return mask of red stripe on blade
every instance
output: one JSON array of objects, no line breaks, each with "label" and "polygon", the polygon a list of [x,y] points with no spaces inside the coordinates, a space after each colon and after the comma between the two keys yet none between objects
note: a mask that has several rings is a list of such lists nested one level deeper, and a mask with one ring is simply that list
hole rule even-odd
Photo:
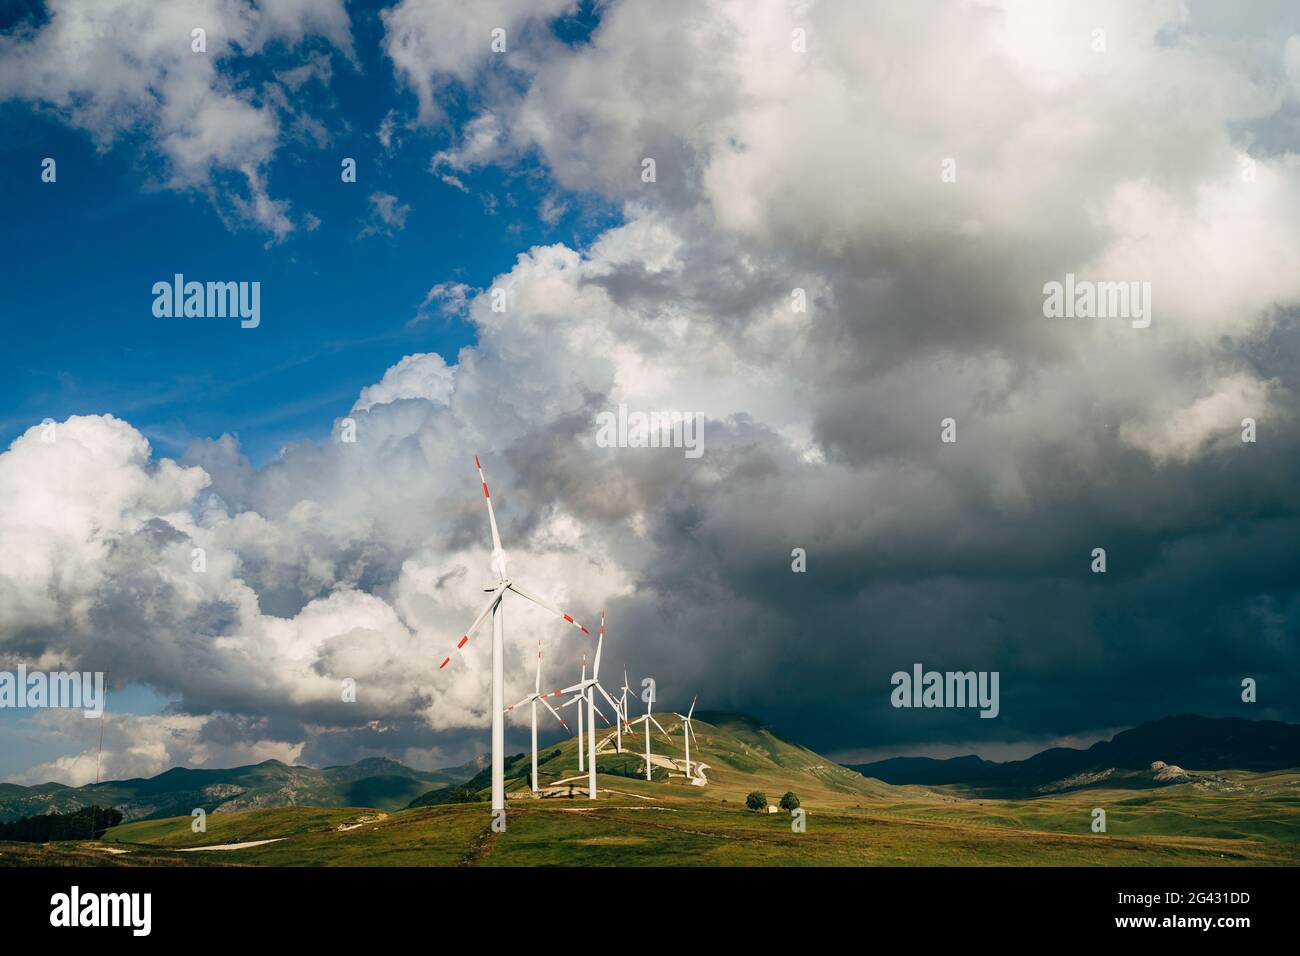
[{"label": "red stripe on blade", "polygon": [[440,664],[439,669],[443,669],[450,661],[450,657],[448,657]]},{"label": "red stripe on blade", "polygon": [[457,645],[457,649],[462,648],[467,641],[467,635],[465,635]]}]

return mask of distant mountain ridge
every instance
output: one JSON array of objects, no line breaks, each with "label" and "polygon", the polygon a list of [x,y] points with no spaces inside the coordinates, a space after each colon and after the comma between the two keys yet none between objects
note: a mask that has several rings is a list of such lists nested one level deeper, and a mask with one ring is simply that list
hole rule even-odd
[{"label": "distant mountain ridge", "polygon": [[128,821],[190,814],[196,808],[215,813],[296,805],[320,807],[360,806],[386,810],[398,809],[428,791],[464,782],[479,771],[479,760],[459,767],[423,772],[385,758],[367,758],[350,765],[317,768],[287,765],[277,760],[227,769],[172,768],[154,777],[112,781],[76,787],[51,782],[28,787],[0,782],[0,823],[53,811],[67,812],[91,805],[117,808]]},{"label": "distant mountain ridge", "polygon": [[1181,715],[1144,723],[1084,749],[1050,748],[1023,760],[998,763],[970,755],[947,759],[897,758],[848,766],[859,773],[888,783],[927,785],[960,784],[998,790],[1040,789],[1058,780],[1110,770],[1147,772],[1156,760],[1194,770],[1239,770],[1261,772],[1300,768],[1300,725],[1283,722]]}]

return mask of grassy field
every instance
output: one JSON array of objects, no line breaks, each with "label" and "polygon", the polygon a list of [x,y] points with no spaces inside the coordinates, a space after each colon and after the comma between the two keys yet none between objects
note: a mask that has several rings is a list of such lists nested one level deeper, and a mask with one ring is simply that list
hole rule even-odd
[{"label": "grassy field", "polygon": [[[84,847],[60,849],[49,863],[183,865],[233,864],[282,866],[351,865],[697,865],[701,866],[832,865],[1295,865],[1300,863],[1300,837],[1294,823],[1285,833],[1263,839],[1255,830],[1264,816],[1276,821],[1284,810],[1270,801],[1242,801],[1222,820],[1208,803],[1190,814],[1184,796],[1170,794],[1166,801],[1115,808],[1107,835],[1089,830],[1091,805],[1108,804],[1107,799],[1033,801],[1028,804],[997,801],[889,802],[866,798],[857,805],[807,803],[807,833],[793,833],[788,814],[758,815],[745,811],[737,801],[722,803],[687,792],[685,785],[633,783],[611,776],[600,781],[622,792],[605,795],[594,808],[583,798],[511,802],[506,834],[491,835],[487,810],[482,804],[419,808],[382,816],[365,808],[352,811],[288,808],[211,817],[208,834],[192,834],[189,818],[128,824],[109,832],[105,844],[128,852],[116,856]],[[275,839],[280,841],[240,850],[182,854],[168,848]],[[0,861],[13,863],[11,846],[0,844]],[[627,795],[655,790],[663,791],[646,800]]]},{"label": "grassy field", "polygon": [[[613,753],[598,760],[601,799],[592,804],[584,793],[532,799],[521,776],[509,778],[508,832],[493,835],[486,803],[423,806],[385,814],[369,808],[326,809],[297,807],[208,815],[206,834],[193,834],[190,817],[133,822],[110,830],[101,844],[61,844],[47,848],[0,843],[0,864],[333,866],[505,866],[550,865],[801,866],[1300,865],[1300,773],[1223,772],[1229,783],[1216,789],[1194,784],[1142,789],[1096,788],[1028,799],[989,799],[972,796],[955,787],[897,787],[866,779],[774,736],[760,726],[730,723],[720,728],[701,723],[699,753],[707,766],[708,786],[690,786],[679,774],[651,782],[625,775],[640,762]],[[755,814],[744,809],[745,794],[758,787],[775,803],[786,789],[798,793],[806,812],[807,832],[793,833],[789,813]],[[569,741],[547,750],[541,774],[544,787],[576,776],[576,743]],[[278,841],[244,849],[181,853],[180,848],[261,841]],[[1108,833],[1091,832],[1094,807],[1106,809]],[[656,738],[654,753],[680,756],[678,748]],[[526,773],[527,759],[510,767]]]}]

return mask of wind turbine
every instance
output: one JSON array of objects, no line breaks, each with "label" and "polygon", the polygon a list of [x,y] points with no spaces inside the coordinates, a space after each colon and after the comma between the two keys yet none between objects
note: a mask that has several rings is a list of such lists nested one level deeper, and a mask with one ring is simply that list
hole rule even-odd
[{"label": "wind turbine", "polygon": [[[574,696],[563,703],[562,708],[577,704],[578,748],[578,768],[580,773],[585,771],[585,753],[583,721],[584,703],[589,711],[594,706],[594,702],[588,701],[585,694],[579,690]],[[582,666],[580,683],[564,689],[558,693],[565,693],[587,685],[586,671],[587,660],[585,652],[582,659]],[[606,716],[596,706],[595,711],[608,726],[610,722]],[[591,721],[594,727],[594,716]]]},{"label": "wind turbine", "polygon": [[[507,574],[505,557],[487,483],[477,455],[474,461],[479,473],[487,506],[493,547],[493,567],[498,576],[497,583],[483,588],[493,597],[456,645],[456,651],[461,650],[490,614],[492,618],[492,761],[491,807],[493,811],[504,810],[504,643],[502,602],[506,591],[511,591],[559,617],[589,635],[589,631],[570,615],[514,583]],[[452,658],[449,654],[439,666],[440,670],[446,667]]]},{"label": "wind turbine", "polygon": [[558,695],[563,691],[556,690],[543,696],[540,692],[541,640],[538,640],[538,648],[537,663],[534,693],[506,708],[507,713],[525,704],[531,704],[532,766],[531,789],[535,794],[539,789],[538,781],[537,734],[537,702],[541,702],[568,731],[568,726],[559,713],[545,698]]},{"label": "wind turbine", "polygon": [[[599,691],[615,710],[616,718],[623,720],[618,704],[614,699],[598,681],[599,668],[603,646],[604,626],[604,614],[602,610],[598,642],[590,679],[586,678],[584,661],[583,677],[579,684],[563,689],[564,694],[576,690],[577,696],[573,699],[579,701],[579,712],[581,712],[581,702],[585,696],[587,707],[588,731],[588,749],[589,799],[597,799],[596,780],[596,748],[594,714],[600,713],[605,722],[610,723],[599,710],[595,702],[595,692]],[[580,741],[580,771],[581,769],[581,739]]]},{"label": "wind turbine", "polygon": [[625,666],[624,671],[624,680],[621,690],[621,695],[618,703],[618,707],[621,719],[616,737],[616,749],[618,753],[622,753],[621,740],[622,730],[625,724],[630,735],[635,736],[628,721],[628,704],[627,699],[631,689],[628,683],[627,671]]},{"label": "wind turbine", "polygon": [[651,765],[651,746],[650,742],[651,732],[650,726],[652,722],[671,744],[671,738],[658,722],[652,715],[653,697],[647,701],[647,710],[644,715],[630,724],[645,723],[644,729],[646,738],[645,760],[646,766],[646,781],[652,780]]},{"label": "wind turbine", "polygon": [[690,744],[691,738],[694,734],[692,722],[692,716],[698,697],[696,697],[693,701],[687,715],[682,719],[683,723],[683,733],[685,749],[685,770],[687,781],[691,778]]},{"label": "wind turbine", "polygon": [[[576,704],[576,722],[578,733],[578,769],[580,773],[584,771],[584,750],[583,707],[584,697],[578,694],[561,704],[562,708]],[[586,653],[584,652],[582,659],[581,680],[585,682],[586,672]],[[565,689],[560,692],[565,693],[569,689]]]}]

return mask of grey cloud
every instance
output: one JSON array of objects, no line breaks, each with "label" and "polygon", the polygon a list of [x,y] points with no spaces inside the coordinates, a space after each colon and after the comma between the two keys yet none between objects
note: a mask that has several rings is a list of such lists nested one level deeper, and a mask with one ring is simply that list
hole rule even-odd
[{"label": "grey cloud", "polygon": [[[191,595],[158,557],[185,549],[163,526],[119,538],[88,600],[97,608],[98,636],[60,635],[43,616],[3,635],[10,653],[69,646],[110,650],[143,680],[181,693],[186,711],[285,721],[276,741],[343,763],[352,751],[466,753],[486,721],[484,657],[478,645],[439,676],[436,663],[477,608],[486,567],[486,521],[470,454],[482,454],[515,573],[561,589],[582,618],[609,609],[610,662],[659,681],[663,705],[748,709],[821,750],[1040,740],[1181,712],[1238,713],[1241,677],[1260,680],[1259,716],[1293,718],[1300,570],[1290,548],[1300,519],[1294,268],[1300,181],[1294,166],[1265,155],[1253,193],[1238,184],[1239,124],[1285,122],[1275,81],[1250,75],[1236,38],[1204,42],[1198,6],[1184,23],[1178,4],[1106,7],[1122,57],[1076,56],[1073,7],[1034,24],[996,3],[932,16],[904,3],[813,11],[813,53],[797,69],[760,45],[789,30],[783,7],[755,7],[753,23],[727,23],[717,6],[611,4],[590,44],[551,50],[544,42],[511,84],[480,83],[477,61],[442,64],[499,116],[508,145],[479,159],[508,164],[535,147],[557,183],[625,204],[625,221],[584,249],[534,247],[494,283],[511,289],[511,310],[497,315],[481,295],[465,302],[479,341],[460,355],[453,382],[413,375],[370,390],[355,444],[302,442],[255,470],[229,437],[194,445],[184,459],[211,483],[172,476],[181,503],[163,503],[135,471],[121,513],[159,519],[222,559],[206,593]],[[1041,315],[1041,283],[1083,269],[1156,280],[1158,315],[1151,329],[1052,324]],[[999,670],[1004,702],[996,721],[954,711],[901,712],[888,706],[889,674],[917,662],[939,669]],[[620,403],[706,413],[706,454],[595,447],[594,416]],[[527,678],[522,643],[554,632],[512,610],[511,682]],[[659,191],[640,191],[635,165],[644,142],[667,144]],[[329,699],[338,678],[354,670],[371,695],[352,711]],[[546,665],[568,673],[584,645],[557,639]],[[1264,19],[1253,43],[1281,48],[1288,34]],[[958,154],[959,183],[939,183],[938,159]],[[689,39],[657,54],[646,37],[684,33]],[[1259,442],[1238,440],[1243,415],[1259,418]],[[957,444],[939,442],[939,418],[957,418]],[[1091,548],[1107,548],[1107,574],[1089,572]],[[809,312],[790,312],[791,287],[808,290]],[[791,573],[791,548],[808,549],[808,573]],[[444,78],[410,81],[426,99]],[[18,606],[44,608],[26,584]]]}]

